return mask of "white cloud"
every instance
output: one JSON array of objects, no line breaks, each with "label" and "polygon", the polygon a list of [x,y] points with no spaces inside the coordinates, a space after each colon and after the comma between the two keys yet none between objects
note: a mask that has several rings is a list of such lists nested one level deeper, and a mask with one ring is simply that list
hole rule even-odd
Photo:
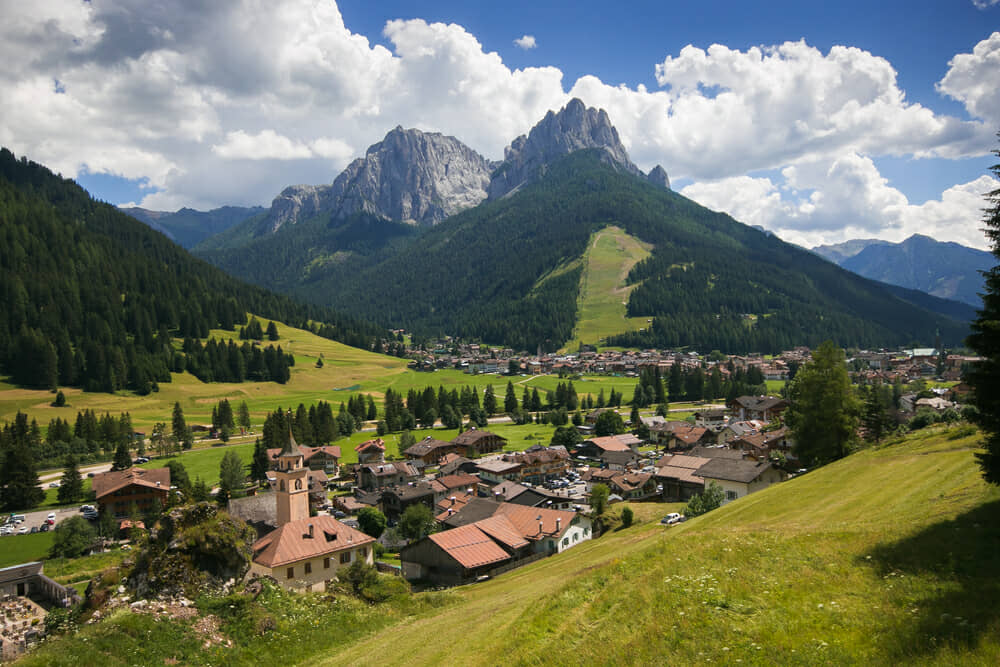
[{"label": "white cloud", "polygon": [[533,35],[528,35],[526,34],[512,42],[520,48],[526,50],[536,48],[537,44],[536,39]]},{"label": "white cloud", "polygon": [[694,183],[682,189],[681,193],[710,208],[723,211],[748,224],[758,225],[775,232],[783,239],[808,247],[855,238],[877,237],[896,242],[918,233],[983,249],[988,247],[980,225],[985,192],[996,188],[996,180],[984,175],[973,181],[947,188],[938,199],[915,205],[883,178],[869,158],[854,154],[846,154],[830,160],[818,160],[787,167],[776,178],[740,176],[709,182]]},{"label": "white cloud", "polygon": [[[154,191],[141,201],[145,207],[169,209],[267,202],[288,184],[331,182],[342,168],[397,124],[451,134],[495,160],[514,137],[529,130],[549,109],[559,109],[572,95],[608,111],[634,161],[645,170],[662,163],[672,177],[696,180],[688,190],[698,201],[734,212],[737,218],[799,235],[828,236],[849,229],[899,234],[910,224],[943,225],[946,206],[967,206],[965,184],[944,192],[940,211],[925,203],[920,214],[880,177],[870,158],[882,155],[954,158],[984,154],[995,144],[998,34],[955,57],[938,90],[963,102],[974,120],[944,116],[907,100],[890,62],[857,48],[837,46],[824,53],[802,41],[740,51],[717,45],[704,49],[687,46],[654,67],[659,90],[608,85],[594,76],[582,76],[565,91],[562,72],[554,67],[512,69],[461,25],[394,20],[383,28],[389,48],[371,44],[346,26],[335,1],[169,0],[0,1],[0,143],[72,177],[83,169],[148,180]],[[783,174],[772,179],[746,176],[764,170]],[[523,49],[536,42],[527,34],[517,41]]]},{"label": "white cloud", "polygon": [[956,54],[949,63],[949,69],[945,76],[937,85],[938,91],[963,103],[971,115],[988,121],[993,127],[1000,126],[1000,32],[994,32],[990,37],[977,43],[972,53]]},{"label": "white cloud", "polygon": [[309,147],[278,134],[272,130],[268,129],[254,135],[248,134],[242,130],[227,133],[225,143],[211,146],[212,152],[221,157],[230,160],[263,160],[267,159],[290,160],[308,158],[314,154]]},{"label": "white cloud", "polygon": [[972,0],[973,5],[978,9],[983,10],[987,9],[998,4],[1000,4],[1000,0]]}]

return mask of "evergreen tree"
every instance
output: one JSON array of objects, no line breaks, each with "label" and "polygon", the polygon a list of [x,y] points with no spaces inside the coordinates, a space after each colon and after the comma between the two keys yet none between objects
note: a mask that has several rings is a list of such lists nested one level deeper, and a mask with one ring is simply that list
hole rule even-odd
[{"label": "evergreen tree", "polygon": [[181,406],[179,402],[175,402],[172,415],[172,435],[175,441],[181,444],[183,449],[191,449],[193,442],[192,434],[186,423]]},{"label": "evergreen tree", "polygon": [[126,470],[132,466],[132,461],[128,446],[121,442],[116,449],[113,463],[112,470]]},{"label": "evergreen tree", "polygon": [[497,410],[497,403],[492,384],[491,384],[486,387],[483,402],[483,409],[487,414],[489,416],[493,416]]},{"label": "evergreen tree", "polygon": [[508,381],[506,391],[504,403],[504,409],[506,413],[513,413],[518,407],[517,399],[513,385],[511,381]]},{"label": "evergreen tree", "polygon": [[861,417],[861,423],[868,439],[878,443],[892,425],[892,421],[889,411],[889,400],[881,384],[873,384],[865,392],[865,399]]},{"label": "evergreen tree", "polygon": [[252,480],[262,483],[267,483],[267,473],[270,468],[270,461],[267,452],[267,447],[258,437],[255,441],[254,450],[250,466],[250,476]]},{"label": "evergreen tree", "polygon": [[83,482],[81,478],[76,458],[71,454],[66,457],[64,465],[64,470],[57,496],[59,503],[71,503],[76,501],[83,495]]},{"label": "evergreen tree", "polygon": [[182,493],[185,499],[189,498],[192,488],[192,484],[186,469],[182,462],[177,459],[173,459],[167,462],[166,466],[170,471],[170,478],[171,486],[176,486],[178,490]]},{"label": "evergreen tree", "polygon": [[13,423],[6,427],[0,439],[0,451],[6,450],[0,470],[0,503],[6,511],[30,509],[41,503],[45,495],[39,484],[33,453],[41,443],[36,441],[24,413],[18,412]]},{"label": "evergreen tree", "polygon": [[232,449],[228,449],[224,455],[220,463],[219,486],[218,499],[221,504],[233,497],[237,497],[242,494],[246,479],[246,475],[243,463],[238,453]]},{"label": "evergreen tree", "polygon": [[275,341],[279,340],[279,336],[277,328],[274,322],[270,321],[267,327],[266,332],[269,341]]},{"label": "evergreen tree", "polygon": [[830,341],[825,341],[813,352],[812,361],[802,366],[789,388],[790,405],[785,414],[786,422],[795,435],[797,456],[805,465],[811,467],[835,460],[847,455],[854,440],[858,420],[859,406],[850,384],[843,351]]},{"label": "evergreen tree", "polygon": [[[983,432],[985,452],[976,455],[986,481],[993,484],[1000,484],[1000,324],[1000,264],[985,273],[985,290],[983,294],[983,306],[972,326],[973,333],[969,337],[966,343],[985,359],[975,364],[967,377],[973,388],[971,404],[977,408],[973,418]],[[1000,261],[1000,187],[986,194],[987,204],[984,217],[985,231],[991,243],[994,256]],[[993,178],[1000,178],[1000,162],[990,167]],[[1000,158],[1000,149],[992,152]]]},{"label": "evergreen tree", "polygon": [[251,416],[246,401],[242,401],[238,409],[238,413],[237,422],[241,429],[246,433],[250,432],[251,426]]}]

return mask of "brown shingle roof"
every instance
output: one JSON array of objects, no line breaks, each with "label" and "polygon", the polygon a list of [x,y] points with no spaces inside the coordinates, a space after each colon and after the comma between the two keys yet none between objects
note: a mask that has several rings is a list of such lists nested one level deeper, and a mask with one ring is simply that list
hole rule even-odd
[{"label": "brown shingle roof", "polygon": [[384,441],[380,438],[366,441],[355,447],[355,451],[360,453],[361,452],[370,449],[374,449],[384,451],[385,449]]},{"label": "brown shingle roof", "polygon": [[[374,542],[374,538],[343,524],[330,516],[316,516],[287,523],[276,529],[253,544],[254,562],[269,568],[279,567],[286,564],[319,557],[346,549]],[[310,524],[313,528],[313,538],[308,536]]]},{"label": "brown shingle roof", "polygon": [[427,537],[467,570],[506,560],[511,557],[482,530],[474,525],[470,524],[431,535]]},{"label": "brown shingle roof", "polygon": [[[488,431],[476,429],[471,429],[459,434],[452,440],[452,443],[460,445],[473,445],[483,438],[496,435]],[[495,436],[505,441],[507,440],[499,436]]]},{"label": "brown shingle roof", "polygon": [[615,436],[592,437],[586,441],[604,451],[627,451],[631,448]]},{"label": "brown shingle roof", "polygon": [[170,486],[170,468],[161,468],[145,469],[133,467],[126,470],[105,472],[95,475],[92,481],[92,486],[97,499],[131,485],[168,490]]}]

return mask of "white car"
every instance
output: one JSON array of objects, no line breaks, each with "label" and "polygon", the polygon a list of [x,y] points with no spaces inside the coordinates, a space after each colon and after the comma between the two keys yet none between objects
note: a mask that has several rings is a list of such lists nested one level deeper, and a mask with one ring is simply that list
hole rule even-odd
[{"label": "white car", "polygon": [[661,520],[661,524],[669,525],[673,525],[682,521],[684,517],[678,513],[670,513]]},{"label": "white car", "polygon": [[56,514],[54,512],[50,512],[47,516],[47,519],[53,520],[53,522],[56,518]]},{"label": "white car", "polygon": [[27,526],[21,526],[18,530],[18,534],[27,534],[31,531],[30,530]]}]

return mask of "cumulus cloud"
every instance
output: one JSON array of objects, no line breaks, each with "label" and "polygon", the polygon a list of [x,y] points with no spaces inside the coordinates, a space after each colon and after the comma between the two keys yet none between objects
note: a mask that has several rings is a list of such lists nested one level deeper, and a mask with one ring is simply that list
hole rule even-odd
[{"label": "cumulus cloud", "polygon": [[537,46],[536,39],[533,35],[528,35],[526,34],[521,37],[517,39],[515,39],[513,43],[520,48],[526,50],[532,49]]},{"label": "cumulus cloud", "polygon": [[963,103],[970,115],[986,120],[994,127],[1000,125],[1000,32],[994,32],[990,37],[977,43],[972,53],[956,54],[949,63],[949,69],[945,76],[937,85],[938,91]]},{"label": "cumulus cloud", "polygon": [[1000,0],[972,0],[973,4],[977,9],[984,10],[996,5],[1000,4]]},{"label": "cumulus cloud", "polygon": [[828,160],[816,160],[785,168],[775,178],[741,176],[690,185],[682,189],[681,193],[713,209],[723,211],[748,224],[758,225],[774,232],[784,239],[807,247],[854,238],[878,237],[898,242],[916,233],[984,249],[988,247],[981,226],[984,193],[996,187],[996,180],[984,175],[973,181],[947,188],[938,199],[914,205],[881,175],[870,158],[851,153]]},{"label": "cumulus cloud", "polygon": [[241,130],[228,133],[224,143],[220,145],[213,145],[211,149],[215,154],[223,158],[233,160],[259,160],[266,159],[291,160],[311,157],[313,153],[308,147],[268,129],[252,136]]},{"label": "cumulus cloud", "polygon": [[[499,159],[512,138],[528,131],[548,110],[561,108],[573,95],[608,111],[634,161],[645,170],[662,163],[673,179],[693,178],[690,194],[704,203],[735,212],[739,219],[817,235],[840,233],[845,214],[858,229],[901,230],[916,214],[890,214],[912,206],[879,176],[870,157],[881,155],[958,158],[988,151],[998,119],[997,34],[954,58],[938,90],[965,103],[972,121],[943,115],[907,100],[890,62],[857,48],[835,46],[825,53],[801,41],[740,51],[717,45],[704,49],[687,46],[655,66],[658,89],[609,85],[594,76],[583,76],[564,89],[563,73],[555,66],[512,69],[462,26],[414,20],[390,20],[383,30],[389,48],[375,45],[346,26],[335,2],[239,0],[113,0],[0,1],[0,59],[0,143],[72,177],[84,170],[148,180],[151,188],[141,205],[165,209],[265,203],[289,184],[331,182],[345,165],[397,125],[452,134],[490,158]],[[521,49],[536,45],[532,35],[515,40]],[[967,191],[943,193],[942,207]],[[764,171],[783,174],[773,179],[746,176]],[[927,225],[945,215],[927,208]]]}]

